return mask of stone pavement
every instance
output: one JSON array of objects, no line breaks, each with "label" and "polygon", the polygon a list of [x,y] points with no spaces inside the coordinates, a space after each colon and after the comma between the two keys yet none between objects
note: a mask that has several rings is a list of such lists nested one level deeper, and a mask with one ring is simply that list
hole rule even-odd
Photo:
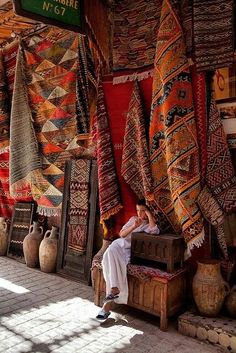
[{"label": "stone pavement", "polygon": [[68,280],[55,274],[46,274],[36,269],[31,269],[13,259],[1,256],[0,261],[0,352],[9,353],[21,353],[25,352],[42,353],[48,352],[59,353],[96,353],[100,352],[109,353],[216,353],[225,351],[217,347],[183,336],[177,332],[175,320],[170,323],[168,332],[159,331],[159,319],[126,306],[120,306],[112,314],[105,323],[98,322],[95,318],[99,308],[93,304],[93,292],[92,288],[80,283]]}]

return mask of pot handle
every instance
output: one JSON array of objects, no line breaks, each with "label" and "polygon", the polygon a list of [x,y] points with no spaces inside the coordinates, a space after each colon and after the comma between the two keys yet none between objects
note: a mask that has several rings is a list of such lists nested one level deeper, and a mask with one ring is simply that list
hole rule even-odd
[{"label": "pot handle", "polygon": [[33,225],[32,223],[29,229],[29,233],[32,233]]},{"label": "pot handle", "polygon": [[43,227],[41,226],[39,227],[40,231],[40,235],[43,235]]},{"label": "pot handle", "polygon": [[44,239],[48,237],[47,235],[49,234],[50,237],[51,231],[52,230],[48,230],[45,232]]},{"label": "pot handle", "polygon": [[229,284],[227,282],[223,281],[223,282],[225,289],[225,296],[229,295],[229,294],[231,290]]}]

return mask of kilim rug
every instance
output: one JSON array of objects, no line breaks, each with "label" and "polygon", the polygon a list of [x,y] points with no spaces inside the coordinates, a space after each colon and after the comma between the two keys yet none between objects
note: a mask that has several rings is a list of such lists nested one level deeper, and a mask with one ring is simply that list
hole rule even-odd
[{"label": "kilim rug", "polygon": [[200,211],[196,203],[196,199],[200,191],[199,151],[197,144],[197,135],[193,104],[191,79],[186,58],[182,30],[179,21],[168,0],[163,0],[160,28],[158,33],[153,84],[153,91],[150,130],[150,142],[151,164],[154,181],[155,200],[158,208],[165,214],[175,231],[180,233],[181,229],[189,251],[195,246],[199,247],[202,243],[204,238],[203,222]]},{"label": "kilim rug", "polygon": [[207,102],[206,95],[207,97],[206,86],[206,80],[205,73],[197,73],[195,66],[191,66],[191,71],[193,90],[193,100],[194,104],[195,114],[197,129],[197,134],[200,156],[201,181],[202,185],[204,185],[207,165],[207,106]]},{"label": "kilim rug", "polygon": [[89,183],[91,164],[91,160],[80,159],[78,160],[73,160],[72,163],[70,181],[70,189],[69,212],[68,242],[68,247],[73,250],[82,255],[86,251],[87,235],[88,222],[89,210]]},{"label": "kilim rug", "polygon": [[114,8],[114,26],[113,49],[113,70],[130,69],[134,69],[147,66],[153,64],[154,60],[155,52],[156,34],[159,24],[161,4],[161,0],[126,0],[122,1],[117,1]]},{"label": "kilim rug", "polygon": [[9,138],[10,120],[9,109],[10,103],[7,90],[7,86],[6,82],[5,71],[3,63],[3,52],[4,51],[0,50],[0,153],[1,153],[7,150],[9,145]]},{"label": "kilim rug", "polygon": [[12,197],[17,196],[17,191],[27,185],[31,185],[31,175],[33,171],[39,173],[41,168],[41,163],[39,155],[38,144],[36,138],[32,121],[32,116],[28,100],[27,91],[24,73],[23,52],[22,48],[19,46],[16,65],[16,71],[14,85],[14,89],[12,101],[10,135],[10,192]]},{"label": "kilim rug", "polygon": [[3,218],[11,219],[13,208],[15,202],[13,198],[11,198],[9,190],[9,152],[5,152],[0,154],[0,216],[5,217]]},{"label": "kilim rug", "polygon": [[207,70],[213,70],[217,68],[231,65],[233,61],[234,46],[233,37],[234,30],[233,25],[233,16],[234,12],[233,7],[233,0],[208,0],[207,3],[201,0],[193,0],[193,19],[195,58],[196,64],[198,71]]},{"label": "kilim rug", "polygon": [[12,99],[14,84],[15,73],[16,61],[19,45],[19,42],[20,41],[16,40],[11,43],[12,44],[6,45],[3,49],[3,54],[4,66],[6,78],[7,88],[10,99]]},{"label": "kilim rug", "polygon": [[231,156],[228,147],[225,134],[213,94],[212,92],[210,110],[208,121],[207,159],[206,180],[206,184],[224,212],[228,213],[236,211],[236,178],[232,163]]},{"label": "kilim rug", "polygon": [[138,84],[136,81],[134,85],[128,112],[126,120],[126,124],[123,148],[122,160],[121,173],[125,180],[130,186],[138,198],[141,199],[153,200],[153,182],[151,172],[149,154],[145,125],[145,120],[142,106],[141,97]]},{"label": "kilim rug", "polygon": [[96,146],[96,150],[98,169],[98,181],[99,197],[100,219],[104,229],[104,235],[106,238],[109,234],[105,222],[119,211],[122,207],[118,185],[114,160],[111,140],[108,117],[105,105],[103,88],[101,78],[99,78],[98,86],[97,107],[97,113],[94,119],[93,131],[94,139]]},{"label": "kilim rug", "polygon": [[46,33],[35,36],[24,43],[24,51],[27,67],[28,91],[33,117],[35,129],[42,161],[42,173],[43,177],[35,174],[32,183],[32,194],[38,205],[38,212],[47,216],[60,214],[64,181],[64,169],[65,161],[71,158],[73,154],[70,147],[75,145],[77,140],[76,101],[76,86],[78,55],[78,36],[70,32],[52,28]]},{"label": "kilim rug", "polygon": [[79,49],[78,60],[77,83],[77,88],[76,92],[77,96],[76,102],[77,110],[77,127],[78,133],[89,133],[90,123],[90,111],[91,97],[93,98],[95,96],[96,84],[95,70],[92,53],[91,49],[90,49],[88,37],[83,35],[79,35]]}]

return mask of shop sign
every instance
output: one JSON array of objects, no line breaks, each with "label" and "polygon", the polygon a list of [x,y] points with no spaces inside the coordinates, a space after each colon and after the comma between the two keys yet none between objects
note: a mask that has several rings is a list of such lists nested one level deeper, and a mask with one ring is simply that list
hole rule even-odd
[{"label": "shop sign", "polygon": [[53,25],[59,27],[66,28],[70,30],[78,32],[83,33],[83,15],[84,17],[83,8],[83,0],[13,0],[15,13],[21,16],[35,20],[41,22]]}]

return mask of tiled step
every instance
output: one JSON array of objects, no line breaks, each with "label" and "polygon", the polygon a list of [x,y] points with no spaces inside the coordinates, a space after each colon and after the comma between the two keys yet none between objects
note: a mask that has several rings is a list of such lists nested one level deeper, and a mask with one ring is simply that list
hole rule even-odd
[{"label": "tiled step", "polygon": [[215,345],[219,347],[219,346],[229,350],[229,352],[236,352],[236,320],[231,318],[222,316],[215,318],[209,318],[193,313],[195,312],[188,311],[178,317],[178,331],[184,335],[199,339],[203,341],[208,342]]}]

